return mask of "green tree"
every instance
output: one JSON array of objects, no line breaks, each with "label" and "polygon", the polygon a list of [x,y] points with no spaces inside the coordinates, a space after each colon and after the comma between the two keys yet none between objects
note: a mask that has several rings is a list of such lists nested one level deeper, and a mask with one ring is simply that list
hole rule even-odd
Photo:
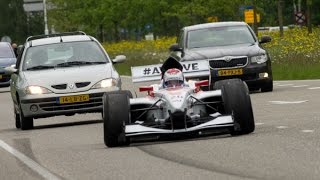
[{"label": "green tree", "polygon": [[2,36],[6,35],[10,37],[11,37],[12,41],[16,42],[21,43],[24,41],[28,34],[27,21],[27,17],[23,9],[23,1],[17,0],[1,0],[0,3],[0,23],[1,21],[0,28],[0,36]]},{"label": "green tree", "polygon": [[[179,31],[181,27],[189,25],[207,22],[208,17],[216,16],[219,21],[243,21],[243,11],[241,11],[241,7],[253,5],[253,0],[183,0],[120,0],[116,1],[112,0],[49,0],[55,5],[55,9],[49,11],[49,24],[54,25],[58,31],[66,31],[83,30],[90,34],[96,35],[100,40],[117,41],[124,39],[135,39],[139,40],[142,36],[152,31],[155,36],[169,36],[176,35]],[[262,26],[279,26],[278,19],[277,0],[266,0],[260,1],[256,0],[256,8],[261,17],[261,22],[257,25]],[[283,25],[295,24],[294,16],[293,1],[283,1]],[[312,14],[312,22],[320,22],[320,16],[316,14]],[[312,8],[314,9],[316,5],[320,5],[320,0],[313,0],[313,4]],[[306,10],[305,3],[302,3],[302,9]]]}]

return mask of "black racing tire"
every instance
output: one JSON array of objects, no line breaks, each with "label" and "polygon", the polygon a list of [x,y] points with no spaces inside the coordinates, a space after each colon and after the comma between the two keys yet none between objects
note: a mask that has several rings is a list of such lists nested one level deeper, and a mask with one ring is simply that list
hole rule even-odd
[{"label": "black racing tire", "polygon": [[17,129],[20,129],[21,127],[20,117],[15,107],[13,107],[14,111],[15,125]]},{"label": "black racing tire", "polygon": [[261,87],[261,92],[269,92],[273,91],[273,80],[271,80],[267,82],[265,86]]},{"label": "black racing tire", "polygon": [[218,80],[220,81],[216,81],[213,86],[213,90],[217,90],[221,89],[224,82],[224,81],[228,81],[226,80]]},{"label": "black racing tire", "polygon": [[230,134],[233,135],[237,135],[248,134],[254,131],[255,127],[254,119],[251,101],[248,88],[245,82],[244,82],[239,79],[232,79],[228,80],[224,80],[221,82],[222,99],[224,104],[225,112],[232,115],[235,123],[234,128],[232,128]]},{"label": "black racing tire", "polygon": [[33,129],[34,125],[33,118],[31,117],[25,117],[22,110],[21,105],[20,103],[19,106],[19,116],[21,128],[21,130],[26,130]]},{"label": "black racing tire", "polygon": [[129,94],[130,91],[118,91],[116,92],[109,92],[104,94],[103,99],[103,111],[104,117],[103,115],[104,133],[104,142],[107,147],[114,147],[118,146],[129,145],[129,141],[125,136],[125,125],[129,123],[130,123],[130,103],[129,101],[130,97],[129,97],[131,93]]},{"label": "black racing tire", "polygon": [[[131,92],[132,91],[126,90],[122,90],[120,91],[111,91],[106,93],[110,94],[119,93],[119,92],[127,94],[129,98],[133,98],[133,96]],[[104,114],[102,110],[101,114],[102,118],[104,118]]]}]

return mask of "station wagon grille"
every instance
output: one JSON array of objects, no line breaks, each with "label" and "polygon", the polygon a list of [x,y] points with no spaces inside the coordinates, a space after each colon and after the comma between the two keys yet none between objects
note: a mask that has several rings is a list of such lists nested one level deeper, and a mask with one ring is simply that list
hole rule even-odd
[{"label": "station wagon grille", "polygon": [[22,103],[38,103],[39,106],[42,110],[51,112],[54,111],[74,110],[79,110],[89,108],[101,107],[102,109],[102,97],[104,93],[97,93],[95,94],[90,94],[89,96],[90,100],[86,102],[77,103],[69,104],[59,104],[58,99],[59,98],[47,98],[43,99],[27,100],[23,100]]},{"label": "station wagon grille", "polygon": [[232,68],[243,67],[247,65],[248,61],[248,57],[233,57],[227,61],[226,60],[222,58],[210,60],[209,63],[210,67],[214,69],[227,68]]},{"label": "station wagon grille", "polygon": [[80,83],[75,83],[76,87],[78,88],[82,88],[87,86],[91,83],[89,82],[78,82]]},{"label": "station wagon grille", "polygon": [[55,85],[51,86],[52,88],[60,90],[63,90],[67,88],[67,84],[58,84],[60,85]]}]

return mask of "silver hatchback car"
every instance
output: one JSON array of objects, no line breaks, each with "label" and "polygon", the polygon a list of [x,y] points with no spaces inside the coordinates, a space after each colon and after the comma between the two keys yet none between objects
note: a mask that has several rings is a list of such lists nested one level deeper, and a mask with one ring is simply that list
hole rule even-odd
[{"label": "silver hatchback car", "polygon": [[62,115],[73,115],[77,113],[102,112],[102,97],[105,92],[112,91],[116,91],[121,89],[121,80],[119,75],[112,64],[122,62],[127,58],[123,55],[118,55],[112,61],[106,52],[99,42],[93,37],[81,32],[74,32],[72,33],[66,33],[47,35],[33,36],[28,38],[18,57],[16,66],[7,67],[6,71],[12,74],[10,87],[14,108],[14,112],[16,124],[16,128],[20,128],[24,130],[33,128],[33,119]]}]

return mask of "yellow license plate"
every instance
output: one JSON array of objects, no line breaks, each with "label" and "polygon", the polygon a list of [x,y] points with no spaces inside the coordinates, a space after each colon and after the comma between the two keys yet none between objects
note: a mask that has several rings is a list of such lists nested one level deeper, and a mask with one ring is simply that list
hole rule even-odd
[{"label": "yellow license plate", "polygon": [[0,75],[0,79],[4,78],[2,77],[4,76]]},{"label": "yellow license plate", "polygon": [[89,101],[89,95],[79,95],[75,96],[68,96],[60,97],[59,100],[60,104],[69,104],[74,103],[85,102]]},{"label": "yellow license plate", "polygon": [[242,75],[243,73],[243,69],[230,69],[226,70],[218,70],[218,76],[227,76],[238,75]]}]

